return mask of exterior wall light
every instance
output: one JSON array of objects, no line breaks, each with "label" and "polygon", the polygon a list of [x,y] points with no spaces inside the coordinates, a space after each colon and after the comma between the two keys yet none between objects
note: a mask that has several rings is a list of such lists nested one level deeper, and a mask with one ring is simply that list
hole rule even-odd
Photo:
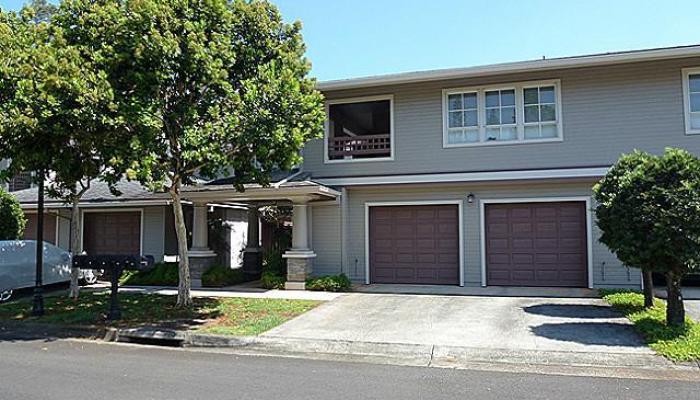
[{"label": "exterior wall light", "polygon": [[475,197],[473,193],[469,193],[467,196],[467,201],[469,204],[473,204],[474,202]]}]

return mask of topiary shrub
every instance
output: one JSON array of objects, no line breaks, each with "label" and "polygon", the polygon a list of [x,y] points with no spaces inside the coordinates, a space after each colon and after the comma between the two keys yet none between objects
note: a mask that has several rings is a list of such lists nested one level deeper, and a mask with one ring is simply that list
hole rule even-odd
[{"label": "topiary shrub", "polygon": [[344,274],[338,274],[340,275],[335,275],[311,278],[306,281],[306,290],[317,291],[342,292],[350,291],[352,285],[350,279]]},{"label": "topiary shrub", "polygon": [[625,265],[649,271],[664,273],[667,281],[667,325],[681,326],[686,322],[681,289],[681,279],[688,273],[698,269],[700,262],[700,159],[685,150],[667,148],[663,155],[658,156],[638,151],[624,156],[610,169],[606,175],[594,188],[597,224],[601,231],[600,241],[609,247]]},{"label": "topiary shrub", "polygon": [[126,271],[122,276],[119,283],[123,285],[148,286],[177,286],[179,281],[178,264],[176,263],[156,263],[153,268],[147,271]]},{"label": "topiary shrub", "polygon": [[202,286],[207,287],[223,287],[235,285],[249,281],[249,279],[245,274],[241,268],[233,269],[219,265],[214,265],[207,269],[202,275]]},{"label": "topiary shrub", "polygon": [[23,237],[26,224],[26,219],[19,203],[15,197],[0,188],[0,240],[19,240]]}]

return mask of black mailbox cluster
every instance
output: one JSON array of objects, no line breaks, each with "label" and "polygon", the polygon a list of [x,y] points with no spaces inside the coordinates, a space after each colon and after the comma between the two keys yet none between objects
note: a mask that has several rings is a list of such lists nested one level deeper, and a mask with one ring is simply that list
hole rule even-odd
[{"label": "black mailbox cluster", "polygon": [[120,276],[124,270],[148,270],[152,268],[154,264],[153,256],[112,255],[77,255],[73,257],[73,267],[86,270],[103,270],[109,273],[111,283],[110,306],[108,317],[109,320],[117,320],[121,318],[121,312],[118,300],[118,284]]}]

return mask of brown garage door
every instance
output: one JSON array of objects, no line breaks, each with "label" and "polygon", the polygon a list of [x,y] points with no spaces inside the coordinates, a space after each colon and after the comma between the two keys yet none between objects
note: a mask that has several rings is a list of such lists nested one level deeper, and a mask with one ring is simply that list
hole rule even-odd
[{"label": "brown garage door", "polygon": [[459,218],[457,205],[431,205],[427,206],[374,206],[369,208],[370,279],[372,283],[435,284],[459,284]]},{"label": "brown garage door", "polygon": [[112,254],[138,255],[140,252],[141,231],[140,222],[140,212],[91,212],[84,214],[83,249],[89,254],[101,255]]},{"label": "brown garage door", "polygon": [[[43,227],[43,241],[53,244],[56,244],[56,220],[57,218],[55,214],[44,214]],[[25,227],[24,238],[26,240],[36,240],[37,232],[37,214],[27,214],[27,223]]]},{"label": "brown garage door", "polygon": [[587,257],[586,212],[584,202],[560,202],[551,203],[493,204],[485,206],[485,211],[487,285],[528,286],[587,287]]}]

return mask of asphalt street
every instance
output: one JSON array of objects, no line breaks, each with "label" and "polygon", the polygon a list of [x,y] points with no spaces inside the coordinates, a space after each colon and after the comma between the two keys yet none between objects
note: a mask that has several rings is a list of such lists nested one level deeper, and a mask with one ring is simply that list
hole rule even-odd
[{"label": "asphalt street", "polygon": [[43,341],[45,340],[0,339],[0,398],[6,400],[37,399],[68,400],[107,398],[114,400],[133,399],[346,399],[558,399],[575,398],[579,400],[607,398],[624,399],[697,399],[699,383],[695,382],[618,379],[459,370],[442,368],[408,367],[370,364],[222,354],[192,350],[161,348],[146,346],[107,344],[87,341],[65,340]]}]

